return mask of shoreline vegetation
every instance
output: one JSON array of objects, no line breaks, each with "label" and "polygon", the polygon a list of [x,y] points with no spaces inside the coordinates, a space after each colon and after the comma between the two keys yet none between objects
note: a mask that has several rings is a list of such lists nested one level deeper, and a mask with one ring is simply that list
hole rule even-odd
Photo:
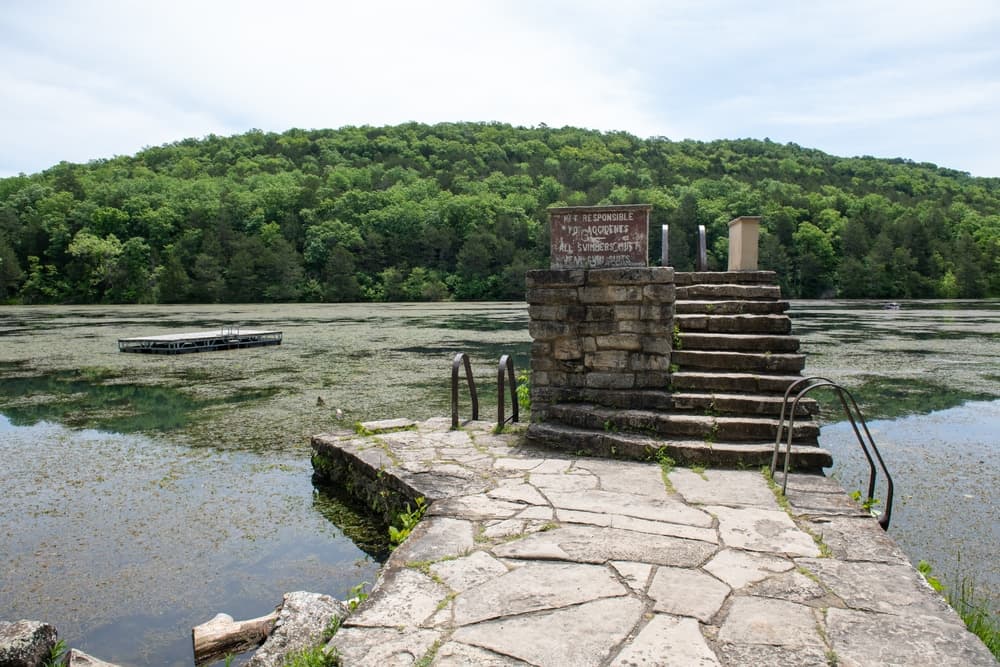
[{"label": "shoreline vegetation", "polygon": [[524,271],[548,266],[548,207],[639,203],[652,205],[650,259],[660,258],[660,225],[669,225],[670,264],[681,271],[693,268],[699,224],[707,228],[709,268],[726,267],[729,220],[740,215],[761,215],[760,267],[777,271],[786,298],[986,298],[1000,295],[1000,180],[900,159],[842,158],[796,145],[746,139],[699,142],[573,128],[519,127],[497,123],[408,124],[262,133],[184,140],[85,164],[60,163],[40,173],[0,179],[0,304],[100,304],[503,300],[524,298]]},{"label": "shoreline vegetation", "polygon": [[960,572],[950,579],[948,584],[942,583],[933,573],[933,566],[926,561],[920,561],[917,565],[918,570],[933,589],[940,594],[957,613],[971,632],[981,639],[994,656],[1000,661],[1000,616],[987,597],[982,594],[982,589],[976,580]]}]

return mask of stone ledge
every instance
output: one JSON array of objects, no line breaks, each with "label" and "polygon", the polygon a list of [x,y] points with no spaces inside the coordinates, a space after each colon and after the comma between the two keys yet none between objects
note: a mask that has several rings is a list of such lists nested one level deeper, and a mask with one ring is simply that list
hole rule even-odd
[{"label": "stone ledge", "polygon": [[[545,453],[526,446],[521,433],[496,434],[489,422],[469,422],[463,429],[448,430],[446,418],[418,424],[416,430],[363,438],[348,435],[317,436],[313,442],[341,448],[370,466],[370,451],[380,450],[389,461],[375,483],[390,484],[395,476],[423,492],[440,494],[404,543],[389,557],[370,596],[329,643],[349,665],[380,667],[386,664],[469,665],[569,664],[594,667],[670,657],[708,664],[825,664],[832,652],[854,664],[878,664],[887,655],[897,664],[995,665],[986,648],[960,624],[908,563],[895,561],[894,544],[871,518],[802,516],[781,509],[764,476],[755,470],[673,469],[656,464]],[[815,506],[814,496],[847,496],[835,481],[797,473],[789,479],[791,502]],[[835,552],[831,558],[815,558],[820,549],[813,536],[826,519]],[[884,563],[842,558],[835,550],[848,543],[864,556],[882,553]],[[409,481],[424,471],[464,480],[444,486]],[[629,442],[616,434],[600,435],[612,444]],[[657,458],[674,450],[647,450],[647,458]],[[861,582],[867,573],[888,583]],[[891,596],[891,610],[881,603]]]},{"label": "stone ledge", "polygon": [[678,286],[685,286],[695,284],[729,283],[734,284],[744,284],[777,283],[777,274],[773,271],[717,271],[713,272],[675,272],[674,281]]}]

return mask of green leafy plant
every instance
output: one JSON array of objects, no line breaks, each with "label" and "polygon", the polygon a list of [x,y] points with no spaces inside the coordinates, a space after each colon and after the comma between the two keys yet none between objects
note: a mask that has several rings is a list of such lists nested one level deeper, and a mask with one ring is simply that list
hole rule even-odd
[{"label": "green leafy plant", "polygon": [[937,592],[943,592],[945,588],[938,578],[931,573],[933,569],[930,563],[924,559],[918,562],[918,570],[930,586]]},{"label": "green leafy plant", "polygon": [[284,663],[285,667],[339,667],[341,664],[339,654],[335,649],[328,652],[325,650],[323,644],[291,653],[285,659]]},{"label": "green leafy plant", "polygon": [[860,490],[856,490],[851,493],[851,498],[856,502],[861,503],[862,508],[872,516],[877,517],[881,515],[881,511],[874,508],[881,502],[878,498],[871,498],[863,499],[862,493]]},{"label": "green leafy plant", "polygon": [[332,616],[325,626],[322,635],[322,643],[326,643],[335,636],[341,627],[343,619],[339,616]]},{"label": "green leafy plant", "polygon": [[403,542],[409,535],[422,517],[427,507],[425,498],[419,496],[416,500],[416,508],[412,509],[408,502],[406,506],[406,511],[402,512],[397,515],[397,522],[398,526],[394,525],[389,527],[389,534],[391,547],[394,548]]},{"label": "green leafy plant", "polygon": [[530,383],[530,374],[525,370],[521,370],[517,377],[517,387],[516,391],[518,404],[522,411],[529,412],[531,408]]},{"label": "green leafy plant", "polygon": [[369,594],[365,591],[365,587],[371,584],[366,581],[355,585],[349,591],[349,597],[346,603],[348,609],[352,612],[365,601],[369,598]]},{"label": "green leafy plant", "polygon": [[675,322],[673,326],[672,337],[672,344],[674,350],[682,350],[682,342],[681,331],[678,323]]},{"label": "green leafy plant", "polygon": [[706,443],[711,444],[717,442],[719,429],[719,424],[714,420],[705,439]]},{"label": "green leafy plant", "polygon": [[49,654],[44,663],[45,667],[56,667],[63,663],[63,659],[68,650],[68,646],[64,640],[58,639],[50,649]]}]

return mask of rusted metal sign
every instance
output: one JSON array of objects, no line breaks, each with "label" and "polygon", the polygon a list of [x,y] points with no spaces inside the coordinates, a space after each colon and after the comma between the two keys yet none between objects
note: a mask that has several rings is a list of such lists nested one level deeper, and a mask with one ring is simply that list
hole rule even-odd
[{"label": "rusted metal sign", "polygon": [[554,269],[581,268],[603,268],[648,265],[648,224],[651,205],[622,205],[611,206],[550,208],[551,244],[550,266]]}]

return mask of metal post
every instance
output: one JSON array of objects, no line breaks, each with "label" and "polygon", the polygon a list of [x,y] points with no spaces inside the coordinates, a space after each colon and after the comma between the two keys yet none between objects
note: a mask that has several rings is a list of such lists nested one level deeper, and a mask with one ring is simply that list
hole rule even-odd
[{"label": "metal post", "polygon": [[669,266],[668,260],[669,256],[669,248],[668,225],[664,224],[662,227],[661,259],[661,266]]},{"label": "metal post", "polygon": [[698,263],[697,270],[703,272],[708,271],[707,258],[707,252],[706,231],[704,225],[699,225],[698,230],[699,237],[698,242]]}]

